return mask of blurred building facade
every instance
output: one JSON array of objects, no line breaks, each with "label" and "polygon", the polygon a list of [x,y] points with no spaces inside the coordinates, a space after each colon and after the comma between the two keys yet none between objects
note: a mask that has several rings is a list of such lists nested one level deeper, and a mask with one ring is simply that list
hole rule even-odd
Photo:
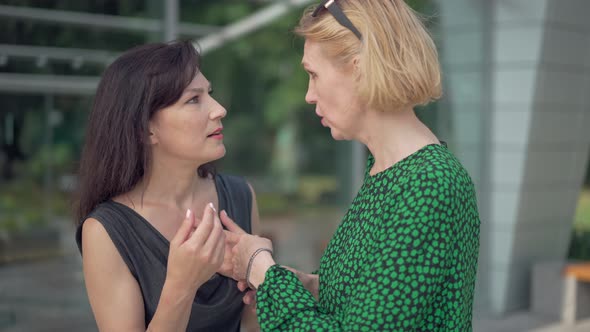
[{"label": "blurred building facade", "polygon": [[590,39],[589,0],[437,0],[441,25],[437,36],[441,44],[446,87],[445,103],[449,106],[441,130],[450,134],[453,149],[470,171],[477,187],[482,223],[480,259],[476,297],[476,311],[482,314],[501,315],[529,308],[532,264],[545,261],[564,260],[567,256],[577,199],[584,179],[590,147]]}]

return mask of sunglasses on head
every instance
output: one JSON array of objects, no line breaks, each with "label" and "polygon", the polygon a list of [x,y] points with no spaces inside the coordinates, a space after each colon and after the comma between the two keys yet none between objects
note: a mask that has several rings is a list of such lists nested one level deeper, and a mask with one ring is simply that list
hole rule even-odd
[{"label": "sunglasses on head", "polygon": [[345,15],[341,8],[337,4],[335,0],[323,0],[315,9],[311,16],[316,18],[324,8],[328,10],[336,20],[339,24],[345,27],[355,34],[358,39],[362,41],[362,36],[361,34],[352,23]]}]

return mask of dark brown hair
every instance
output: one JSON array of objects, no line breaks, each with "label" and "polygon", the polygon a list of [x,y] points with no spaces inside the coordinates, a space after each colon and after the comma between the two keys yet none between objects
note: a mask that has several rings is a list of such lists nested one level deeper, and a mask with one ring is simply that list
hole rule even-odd
[{"label": "dark brown hair", "polygon": [[[85,144],[82,153],[79,172],[77,201],[74,207],[75,222],[80,223],[99,204],[131,190],[147,173],[152,158],[149,143],[149,121],[156,112],[175,103],[200,70],[200,55],[190,41],[177,41],[169,43],[155,43],[139,46],[127,51],[107,67],[98,86],[93,105],[88,121]],[[198,170],[198,175],[204,177],[215,174],[211,164],[204,164]]]}]

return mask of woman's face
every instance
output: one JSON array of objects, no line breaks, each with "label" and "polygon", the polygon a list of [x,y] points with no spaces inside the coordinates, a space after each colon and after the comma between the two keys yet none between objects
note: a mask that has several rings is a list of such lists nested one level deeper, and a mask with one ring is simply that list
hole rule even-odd
[{"label": "woman's face", "polygon": [[337,67],[334,62],[323,54],[320,43],[307,40],[304,46],[304,55],[302,61],[302,65],[309,75],[308,90],[305,97],[307,103],[316,105],[315,112],[321,119],[322,125],[330,128],[332,137],[337,140],[346,140],[355,139],[359,130],[361,110],[357,95],[354,67],[352,63],[342,67]]},{"label": "woman's face", "polygon": [[210,83],[200,72],[184,91],[177,103],[157,111],[150,121],[151,140],[154,156],[160,155],[186,161],[200,165],[220,158],[225,155],[225,148],[223,142],[222,126],[221,119],[225,117],[227,111],[209,94],[212,92]]}]

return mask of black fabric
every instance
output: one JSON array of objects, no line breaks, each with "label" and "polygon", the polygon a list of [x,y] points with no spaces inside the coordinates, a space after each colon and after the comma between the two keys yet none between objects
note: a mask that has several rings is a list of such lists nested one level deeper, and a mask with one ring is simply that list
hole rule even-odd
[{"label": "black fabric", "polygon": [[[160,295],[165,279],[168,253],[169,249],[169,241],[146,220],[140,215],[125,205],[112,201],[108,201],[99,205],[88,217],[96,219],[103,225],[131,272],[138,282],[143,295],[146,323],[146,327],[152,319],[157,307]],[[242,296],[234,280],[216,274],[198,290],[192,308],[187,331],[239,331],[241,312],[243,307]],[[251,218],[252,198],[250,188],[242,177],[217,174],[215,180],[219,204],[219,211],[226,210],[229,216],[241,227],[251,234]],[[81,234],[83,224],[79,225],[76,234],[76,241],[79,249],[82,254]]]}]

